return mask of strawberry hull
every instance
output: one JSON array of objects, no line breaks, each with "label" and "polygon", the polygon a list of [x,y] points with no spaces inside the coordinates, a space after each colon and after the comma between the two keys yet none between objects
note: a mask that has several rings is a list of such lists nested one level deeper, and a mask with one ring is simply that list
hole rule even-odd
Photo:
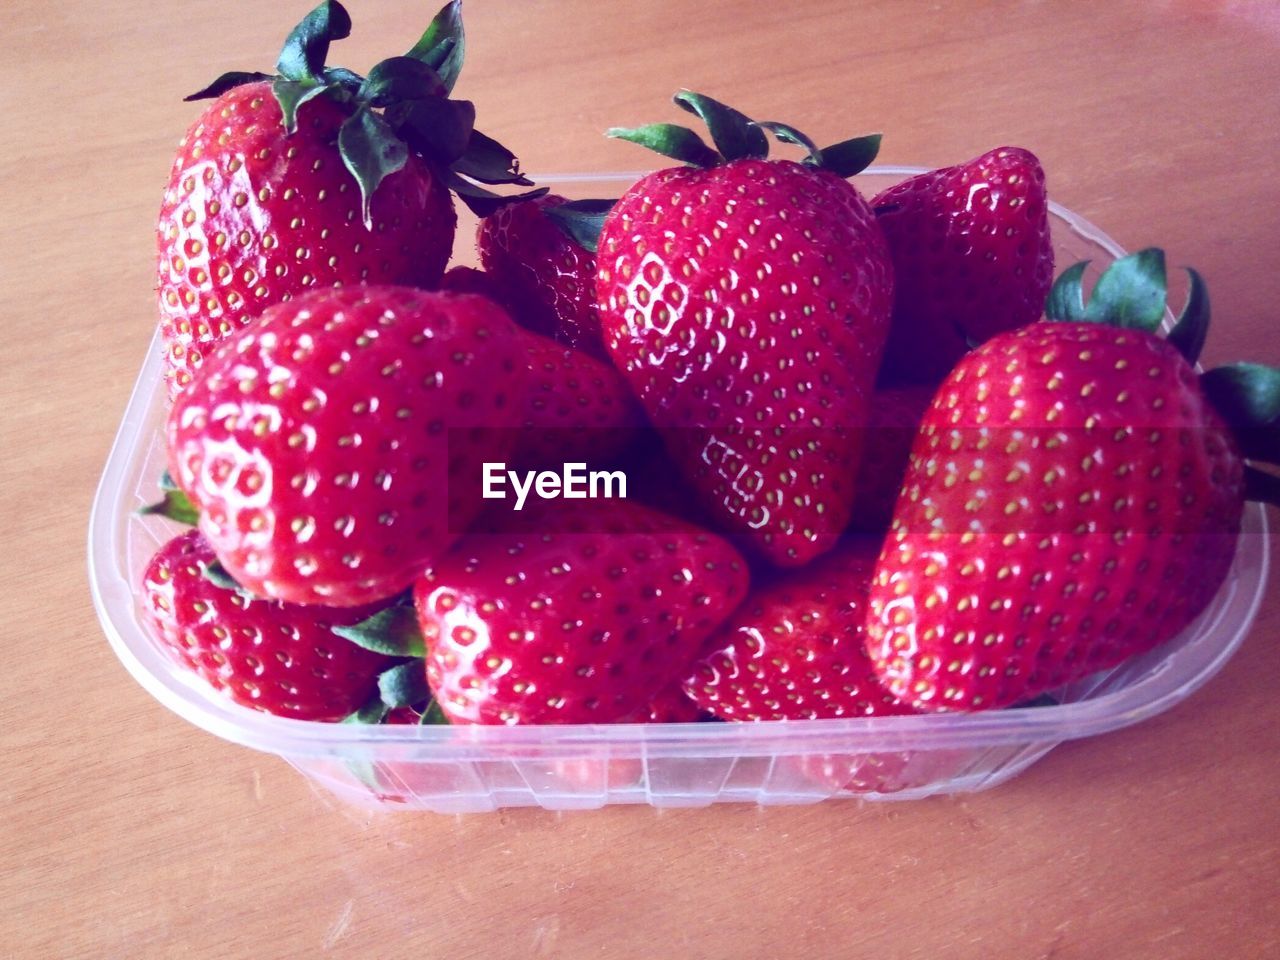
[{"label": "strawberry hull", "polygon": [[[608,724],[516,727],[366,726],[309,722],[270,716],[228,702],[175,662],[144,628],[137,586],[147,561],[179,528],[161,518],[135,516],[134,508],[157,499],[156,480],[165,462],[160,432],[166,404],[159,351],[139,342],[147,358],[102,478],[90,526],[89,571],[95,602],[108,639],[129,672],[163,705],[216,736],[280,757],[335,796],[358,806],[401,811],[480,812],[516,805],[575,810],[623,802],[667,807],[729,802],[802,805],[830,797],[904,800],[990,788],[1020,773],[1059,742],[1105,733],[1143,720],[1172,707],[1210,679],[1242,643],[1257,609],[1268,565],[1264,514],[1251,504],[1225,583],[1195,623],[1164,647],[1055,691],[1057,705],[957,714],[749,723]],[[1056,208],[1051,219],[1058,262],[1089,258],[1103,264],[1121,251],[1087,224]],[[598,178],[538,178],[570,198],[617,195],[636,179],[634,174]],[[860,174],[853,182],[866,196],[877,193],[913,170]]]}]

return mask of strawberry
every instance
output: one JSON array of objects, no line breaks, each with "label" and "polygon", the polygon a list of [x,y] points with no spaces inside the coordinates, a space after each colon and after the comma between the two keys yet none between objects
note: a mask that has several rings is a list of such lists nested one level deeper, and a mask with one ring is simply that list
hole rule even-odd
[{"label": "strawberry", "polygon": [[376,692],[379,673],[394,662],[391,658],[363,649],[333,633],[333,628],[362,621],[375,611],[370,606],[340,609],[289,604],[250,597],[218,581],[215,552],[199,533],[193,529],[169,541],[150,559],[143,576],[143,618],[176,659],[237,703],[277,715],[312,720],[339,721]]},{"label": "strawberry", "polygon": [[[613,366],[589,354],[544,336],[531,333],[518,338],[530,371],[524,402],[524,417],[512,457],[516,464],[527,467],[555,467],[568,462],[611,462],[636,437],[645,420],[625,381]],[[446,273],[440,288],[483,295],[504,307],[515,319],[520,315],[511,307],[506,291],[489,272],[456,266]]]},{"label": "strawberry", "polygon": [[[378,63],[366,78],[324,64],[330,42],[348,35],[351,21],[340,4],[329,0],[316,8],[290,35],[277,64],[278,76],[230,72],[188,99],[216,98],[188,129],[174,160],[157,223],[158,296],[170,394],[181,393],[212,348],[272,305],[313,289],[357,282],[436,286],[451,252],[456,221],[450,187],[470,202],[485,192],[462,175],[479,172],[493,180],[527,183],[516,171],[514,157],[473,130],[474,109],[469,102],[447,99],[462,60],[462,30],[456,2],[446,5],[413,52]],[[482,210],[492,209],[492,200],[480,199]],[[490,170],[508,160],[506,173]]]},{"label": "strawberry", "polygon": [[501,306],[510,314],[513,310],[506,298],[506,292],[491,275],[484,271],[464,266],[455,266],[446,271],[440,283],[439,290],[461,293],[471,293],[484,296]]},{"label": "strawberry", "polygon": [[699,660],[685,682],[685,691],[698,707],[724,720],[770,720],[893,715],[916,712],[884,691],[874,675],[863,644],[867,592],[879,545],[872,539],[856,539],[841,545],[806,569],[794,572],[754,593],[705,646]]},{"label": "strawberry", "polygon": [[[753,593],[707,644],[684,686],[696,707],[729,721],[804,720],[851,717],[892,717],[918,713],[881,687],[864,648],[867,595],[878,550],[876,539],[849,539],[805,570],[795,571]],[[780,765],[830,792],[889,793],[922,786],[951,775],[965,761],[965,753],[951,750],[913,751],[877,751],[865,753],[804,753],[779,758]]]},{"label": "strawberry", "polygon": [[844,791],[859,794],[889,794],[936,785],[952,777],[981,751],[950,749],[930,749],[909,751],[878,751],[861,754],[805,754],[782,758],[784,763],[797,770],[802,777],[830,792]]},{"label": "strawberry", "polygon": [[1087,308],[1081,294],[1082,263],[1063,274],[1050,295],[1050,321],[998,335],[965,357],[944,382],[923,420],[870,593],[866,646],[879,676],[893,694],[927,711],[999,708],[1117,664],[1173,638],[1204,609],[1229,572],[1246,491],[1277,499],[1275,478],[1244,465],[1239,438],[1274,460],[1276,419],[1280,412],[1280,370],[1249,364],[1221,368],[1198,377],[1192,366],[1203,343],[1208,321],[1208,295],[1194,270],[1188,306],[1167,341],[1154,335],[1166,308],[1164,254],[1149,249],[1116,262],[1099,279]]},{"label": "strawberry", "polygon": [[[558,782],[567,784],[580,794],[598,795],[612,788],[628,787],[637,784],[644,776],[644,764],[640,757],[613,756],[602,760],[596,750],[591,755],[553,760],[550,765],[551,772]],[[698,722],[704,716],[678,685],[673,685],[655,695],[642,709],[616,722],[623,723],[648,723],[657,724]]]},{"label": "strawberry", "polygon": [[566,199],[552,194],[535,199],[506,205],[480,222],[477,232],[477,247],[483,268],[505,291],[504,299],[513,306],[513,317],[527,328],[604,359],[595,293],[596,258],[593,251],[582,245],[547,211],[566,205]]},{"label": "strawberry", "polygon": [[[709,98],[683,91],[675,101],[706,118],[719,154],[686,128],[663,125],[611,132],[692,164],[651,173],[628,190],[605,219],[599,238],[597,290],[606,345],[685,475],[720,525],[743,535],[766,559],[781,566],[801,566],[834,545],[850,516],[860,432],[867,422],[869,399],[887,329],[893,282],[887,245],[868,205],[846,179],[872,159],[879,137],[862,138],[818,151],[802,134],[781,124],[758,124]],[[811,150],[804,163],[767,159],[766,128],[788,142],[804,143]]]},{"label": "strawberry", "polygon": [[858,472],[851,525],[856,530],[880,534],[888,529],[919,424],[934,395],[934,385],[909,383],[890,386],[878,385],[872,397],[870,418]]},{"label": "strawberry", "polygon": [[652,431],[645,431],[637,438],[637,442],[627,451],[621,466],[628,479],[628,496],[664,513],[696,526],[711,527],[712,523],[701,506],[697,497],[684,480],[658,436]]},{"label": "strawberry", "polygon": [[430,568],[415,586],[414,598],[426,643],[428,681],[445,715],[453,722],[500,724],[531,723],[610,723],[633,714],[684,674],[703,642],[746,593],[747,571],[741,557],[720,538],[633,503],[586,500],[575,512],[580,532],[540,532],[553,518],[543,502],[527,508],[505,533],[470,535]]},{"label": "strawberry", "polygon": [[892,377],[937,383],[959,359],[970,344],[1039,320],[1053,276],[1053,261],[1044,173],[1037,158],[1024,148],[1000,147],[967,162],[914,176],[880,193],[872,203],[890,246],[897,284],[892,324],[885,356],[885,369]]},{"label": "strawberry", "polygon": [[505,457],[523,392],[524,359],[515,344],[516,328],[500,309],[484,298],[390,287],[356,286],[311,292],[267,310],[257,323],[217,349],[171,411],[166,429],[173,478],[200,511],[199,526],[232,576],[253,594],[289,602],[349,606],[371,602],[406,589],[430,560],[442,554],[478,511],[481,462]]},{"label": "strawberry", "polygon": [[520,465],[555,467],[568,462],[604,462],[612,460],[627,447],[645,421],[623,378],[614,367],[580,351],[535,334],[527,334],[517,341],[523,346],[529,371],[524,399],[524,419],[512,459]]},{"label": "strawberry", "polygon": [[704,718],[704,714],[697,705],[684,691],[681,685],[673,685],[655,694],[637,713],[620,722],[653,723],[683,723],[696,722]]}]

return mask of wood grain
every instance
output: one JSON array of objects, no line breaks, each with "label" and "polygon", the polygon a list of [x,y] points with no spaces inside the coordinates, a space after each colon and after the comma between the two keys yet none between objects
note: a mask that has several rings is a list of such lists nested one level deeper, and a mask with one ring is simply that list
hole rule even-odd
[{"label": "wood grain", "polygon": [[[84,573],[88,502],[152,328],[151,229],[172,147],[194,111],[179,98],[227,68],[267,68],[299,8],[239,0],[7,2],[0,98],[7,134],[0,155],[3,458],[0,462],[0,603],[5,814],[0,829],[0,954],[25,958],[253,957],[874,958],[1255,958],[1280,955],[1280,814],[1276,802],[1280,740],[1280,588],[1271,590],[1250,641],[1219,677],[1181,708],[1121,734],[1061,747],[1019,779],[986,794],[901,805],[830,803],[810,808],[613,809],[569,816],[522,810],[468,818],[358,814],[336,807],[280,762],[213,739],[172,717],[129,678],[108,649],[91,609]],[[606,170],[644,166],[636,148],[602,139],[605,126],[675,118],[667,99],[678,85],[707,90],[754,113],[789,120],[822,140],[882,128],[886,163],[953,163],[1003,141],[1028,145],[1045,160],[1052,194],[1132,246],[1157,242],[1210,278],[1218,324],[1206,358],[1280,361],[1276,311],[1280,298],[1280,7],[1265,2],[835,2],[467,2],[471,55],[459,92],[478,102],[484,130],[518,147],[531,171]],[[336,50],[356,69],[410,44],[430,10],[407,0],[350,0],[357,33]]]}]

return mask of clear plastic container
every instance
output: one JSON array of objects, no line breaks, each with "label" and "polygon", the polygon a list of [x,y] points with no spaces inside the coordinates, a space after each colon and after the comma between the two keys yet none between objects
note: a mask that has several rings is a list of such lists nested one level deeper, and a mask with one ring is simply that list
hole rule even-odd
[{"label": "clear plastic container", "polygon": [[[237,706],[173,663],[141,623],[138,585],[148,558],[179,529],[164,519],[137,516],[136,507],[156,499],[164,460],[160,430],[165,408],[159,344],[151,344],[96,494],[90,525],[89,572],[96,608],[112,647],[131,674],[164,705],[203,730],[248,747],[278,755],[339,798],[363,806],[461,813],[535,804],[549,809],[594,808],[610,803],[692,806],[731,801],[771,804],[812,803],[832,796],[874,799],[909,799],[989,788],[1017,775],[1063,740],[1093,736],[1139,722],[1177,704],[1213,676],[1241,644],[1256,614],[1269,567],[1265,515],[1259,506],[1249,505],[1231,574],[1208,610],[1174,642],[1113,670],[1087,678],[1055,693],[1060,704],[983,713],[789,722],[508,727],[336,725],[279,718]],[[1112,239],[1056,204],[1051,209],[1058,266],[1086,258],[1101,266],[1123,253]],[[617,195],[640,174],[542,177],[538,181],[571,198]],[[917,169],[884,167],[862,174],[854,182],[868,197]],[[467,252],[472,222],[459,225],[459,252]]]}]

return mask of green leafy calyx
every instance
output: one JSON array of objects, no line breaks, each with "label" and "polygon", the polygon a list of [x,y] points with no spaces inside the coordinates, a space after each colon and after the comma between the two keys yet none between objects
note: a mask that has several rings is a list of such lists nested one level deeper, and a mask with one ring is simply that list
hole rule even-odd
[{"label": "green leafy calyx", "polygon": [[355,625],[333,627],[334,633],[368,650],[389,656],[422,658],[425,654],[425,646],[414,609],[411,605],[398,605],[385,608]]},{"label": "green leafy calyx", "polygon": [[1154,333],[1160,326],[1165,314],[1167,287],[1164,252],[1158,248],[1148,248],[1116,260],[1100,276],[1087,303],[1083,293],[1083,277],[1089,262],[1078,263],[1063,271],[1050,290],[1046,305],[1046,314],[1050,320],[1105,324],[1119,328],[1136,329]]},{"label": "green leafy calyx", "polygon": [[447,2],[408,53],[378,62],[365,78],[347,68],[326,66],[330,44],[351,35],[351,18],[339,0],[325,0],[308,13],[288,35],[276,64],[277,73],[229,72],[186,100],[215,97],[248,82],[270,81],[288,134],[296,132],[299,109],[321,95],[346,106],[349,115],[339,130],[338,148],[344,164],[361,189],[364,226],[372,230],[371,200],[382,181],[403,168],[412,152],[420,156],[444,179],[463,183],[458,197],[474,209],[477,190],[484,210],[490,212],[505,203],[529,197],[527,193],[507,198],[481,188],[465,189],[476,182],[533,185],[519,171],[518,162],[509,150],[474,130],[474,107],[470,102],[450,99],[463,63],[465,46],[460,0]]},{"label": "green leafy calyx", "polygon": [[414,659],[389,668],[378,676],[378,688],[382,702],[390,709],[415,706],[430,699],[431,694],[427,684],[424,664],[422,660]]},{"label": "green leafy calyx", "polygon": [[790,125],[774,121],[755,121],[739,111],[703,94],[682,90],[675,95],[674,102],[683,109],[698,116],[703,122],[714,144],[714,149],[690,128],[667,123],[660,123],[631,128],[615,127],[606,131],[607,136],[636,143],[662,155],[692,166],[710,168],[741,159],[766,159],[769,154],[768,133],[781,143],[803,147],[807,152],[803,164],[847,178],[861,172],[876,158],[882,137],[875,134],[844,141],[819,149],[809,137]]},{"label": "green leafy calyx", "polygon": [[571,201],[544,209],[543,213],[549,218],[571,239],[593,253],[597,252],[599,236],[605,219],[617,200],[603,199],[589,199],[587,200]]},{"label": "green leafy calyx", "polygon": [[[1086,301],[1082,281],[1089,262],[1080,262],[1063,271],[1051,288],[1046,305],[1046,315],[1051,321],[1097,323],[1156,334],[1167,315],[1167,277],[1164,251],[1152,247],[1118,259],[1103,272]],[[1245,456],[1254,461],[1280,465],[1280,368],[1249,362],[1241,362],[1210,369],[1199,378],[1206,397],[1231,428]],[[1186,304],[1166,337],[1190,364],[1197,364],[1207,338],[1211,319],[1208,289],[1200,273],[1188,267],[1189,288]],[[1280,504],[1280,479],[1251,465],[1246,472],[1246,497]]]},{"label": "green leafy calyx", "polygon": [[199,518],[199,511],[183,491],[179,489],[169,473],[165,470],[160,481],[162,500],[137,509],[140,515],[153,515],[162,516],[174,521],[188,525],[195,525]]}]

